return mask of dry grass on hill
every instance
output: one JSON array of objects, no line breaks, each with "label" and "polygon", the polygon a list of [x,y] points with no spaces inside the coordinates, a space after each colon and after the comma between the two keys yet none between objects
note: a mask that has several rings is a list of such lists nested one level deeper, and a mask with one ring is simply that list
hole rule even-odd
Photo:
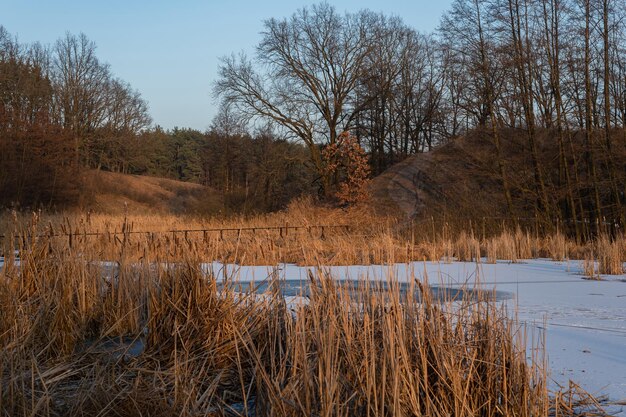
[{"label": "dry grass on hill", "polygon": [[129,175],[95,170],[90,170],[82,173],[82,198],[80,204],[82,210],[86,211],[90,210],[97,213],[117,215],[127,213],[160,214],[168,214],[179,215],[184,213],[193,214],[217,214],[222,208],[221,196],[215,190],[198,184],[148,176]]},{"label": "dry grass on hill", "polygon": [[[474,130],[467,135],[456,139],[427,153],[416,154],[397,164],[373,180],[372,190],[379,212],[394,212],[403,217],[419,220],[445,217],[452,222],[497,218],[505,220],[510,218],[503,194],[498,167],[497,153],[489,132]],[[516,219],[535,217],[534,205],[537,197],[534,191],[533,167],[529,155],[526,130],[521,129],[506,129],[501,132],[501,143],[506,174],[511,188]],[[559,161],[556,131],[538,130],[536,137],[540,161],[551,201],[564,203],[566,196],[566,186],[559,186]],[[585,171],[583,133],[579,132],[566,142],[570,175],[580,180],[577,193],[587,193],[589,185]],[[623,131],[616,130],[612,155],[618,177],[617,184],[626,184],[626,144]],[[594,141],[596,162],[598,169],[607,167],[607,153],[602,142],[602,135],[598,134]],[[599,176],[600,197],[609,204],[612,200],[609,174]],[[573,171],[577,165],[579,172]]]}]

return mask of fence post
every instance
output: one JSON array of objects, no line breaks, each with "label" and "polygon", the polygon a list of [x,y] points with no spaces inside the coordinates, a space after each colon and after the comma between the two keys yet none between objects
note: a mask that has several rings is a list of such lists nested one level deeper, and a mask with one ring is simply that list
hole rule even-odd
[{"label": "fence post", "polygon": [[484,216],[482,219],[482,233],[483,241],[487,240],[486,239],[486,219]]},{"label": "fence post", "polygon": [[436,241],[436,237],[435,226],[434,216],[431,216],[432,230],[432,242],[434,242]]}]

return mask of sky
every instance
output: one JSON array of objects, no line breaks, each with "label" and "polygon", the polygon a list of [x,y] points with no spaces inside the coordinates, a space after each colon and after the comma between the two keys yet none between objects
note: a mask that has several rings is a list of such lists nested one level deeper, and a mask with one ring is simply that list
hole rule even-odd
[{"label": "sky", "polygon": [[[255,1],[245,0],[216,1],[210,0],[99,0],[0,0],[0,25],[24,43],[38,41],[44,44],[51,44],[68,31],[74,34],[85,33],[97,46],[97,55],[100,60],[109,64],[114,75],[131,84],[148,103],[154,123],[167,129],[187,127],[203,131],[208,128],[217,111],[218,104],[212,95],[212,86],[216,79],[220,57],[243,51],[251,55],[259,41],[264,19],[289,17],[298,9],[318,2],[278,0]],[[401,17],[406,24],[421,32],[431,32],[438,26],[441,16],[450,6],[452,0],[396,0],[390,1],[356,0],[327,1],[340,12],[353,12],[366,8],[373,11]]]}]

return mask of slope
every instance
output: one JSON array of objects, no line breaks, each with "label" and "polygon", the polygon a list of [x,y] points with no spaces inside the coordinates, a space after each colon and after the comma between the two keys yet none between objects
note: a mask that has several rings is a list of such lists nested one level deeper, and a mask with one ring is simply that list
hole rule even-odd
[{"label": "slope", "polygon": [[216,213],[222,208],[222,198],[214,189],[197,184],[147,176],[132,175],[94,170],[84,171],[82,176],[80,209],[110,214],[135,213],[196,214],[207,214]]},{"label": "slope", "polygon": [[[465,219],[505,219],[509,217],[498,167],[497,151],[488,132],[475,130],[430,152],[413,155],[388,170],[373,180],[372,189],[376,208],[380,211],[393,212],[406,219],[440,218],[445,215],[449,218]],[[501,131],[501,139],[503,158],[507,180],[510,185],[516,218],[531,218],[535,216],[535,204],[538,196],[534,186],[534,172],[527,141],[526,131],[521,129],[508,129]],[[567,193],[562,166],[559,162],[558,142],[554,130],[537,131],[536,139],[540,162],[551,203],[562,210],[567,204]],[[591,180],[586,176],[582,133],[578,132],[566,138],[567,163],[572,181],[573,192],[584,211],[583,216],[588,217],[589,206],[583,200],[591,191]],[[614,206],[611,181],[607,169],[608,155],[603,146],[603,138],[599,133],[594,140],[595,159],[598,170],[598,181],[603,207],[609,210]],[[614,131],[612,156],[617,172],[616,184],[622,187],[625,182],[626,143],[623,131]]]}]

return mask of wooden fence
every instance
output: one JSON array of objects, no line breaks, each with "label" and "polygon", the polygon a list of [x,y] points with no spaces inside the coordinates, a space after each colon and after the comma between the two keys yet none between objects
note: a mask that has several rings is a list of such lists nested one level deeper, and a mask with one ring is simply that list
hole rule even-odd
[{"label": "wooden fence", "polygon": [[[154,231],[149,231],[123,230],[107,231],[81,231],[77,230],[73,232],[69,231],[56,232],[50,231],[46,233],[42,232],[28,238],[59,237],[68,237],[71,243],[72,238],[80,237],[107,236],[146,235],[146,236],[169,235],[176,237],[180,236],[189,237],[189,235],[202,233],[205,238],[212,233],[219,234],[220,240],[229,233],[236,233],[237,237],[241,237],[245,232],[254,235],[258,232],[263,231],[277,231],[280,237],[286,237],[291,232],[305,231],[311,236],[315,235],[324,238],[329,231],[342,230],[349,234],[350,230],[350,225],[317,225],[293,226],[288,225],[274,226],[244,227],[214,228],[198,229],[185,229]],[[6,235],[0,235],[0,240],[8,236]]]}]

